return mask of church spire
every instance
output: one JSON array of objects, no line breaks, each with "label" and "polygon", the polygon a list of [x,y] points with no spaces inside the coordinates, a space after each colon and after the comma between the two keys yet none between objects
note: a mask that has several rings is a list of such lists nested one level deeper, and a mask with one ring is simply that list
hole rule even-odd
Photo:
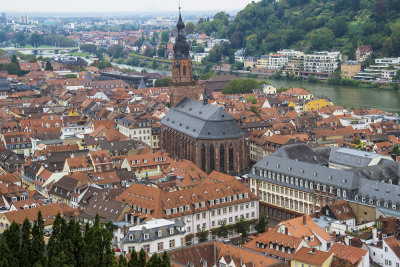
[{"label": "church spire", "polygon": [[185,26],[185,24],[183,21],[181,14],[181,7],[179,4],[179,19],[176,26],[177,28],[178,33],[178,37],[177,37],[173,48],[174,52],[174,58],[177,59],[186,59],[190,58],[189,52],[190,48],[190,46],[187,41],[186,38],[184,30]]}]

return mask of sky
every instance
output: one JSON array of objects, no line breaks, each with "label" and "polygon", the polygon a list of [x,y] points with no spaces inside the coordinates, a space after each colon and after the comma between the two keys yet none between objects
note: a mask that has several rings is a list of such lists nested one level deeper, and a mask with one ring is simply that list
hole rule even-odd
[{"label": "sky", "polygon": [[[69,12],[86,13],[91,12],[95,13],[100,12],[130,12],[135,13],[146,12],[168,12],[178,10],[179,0],[13,0],[1,0],[0,12],[39,12],[43,13],[52,12]],[[238,10],[242,9],[248,4],[252,2],[251,0],[181,0],[182,12],[189,11],[204,11],[211,10],[220,11]]]}]

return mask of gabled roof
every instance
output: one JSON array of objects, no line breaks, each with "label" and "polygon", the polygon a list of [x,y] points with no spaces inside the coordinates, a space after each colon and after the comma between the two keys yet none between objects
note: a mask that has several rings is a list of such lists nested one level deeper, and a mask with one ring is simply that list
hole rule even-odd
[{"label": "gabled roof", "polygon": [[394,236],[390,236],[392,237],[385,238],[384,241],[396,255],[399,259],[400,257],[400,241],[396,239],[396,237]]},{"label": "gabled roof", "polygon": [[185,98],[168,112],[166,116],[162,119],[161,124],[168,127],[176,130],[197,139],[210,139],[215,140],[239,138],[245,135],[234,118],[226,112],[223,108],[209,104],[204,104],[199,101],[187,98]]},{"label": "gabled roof", "polygon": [[347,260],[356,267],[362,260],[362,256],[363,258],[368,252],[368,250],[363,249],[351,246],[348,246],[342,245],[338,243],[334,243],[329,251],[330,253],[334,253],[336,257]]},{"label": "gabled roof", "polygon": [[318,250],[314,250],[314,251],[310,248],[302,247],[293,257],[293,259],[302,263],[306,263],[311,264],[315,266],[321,266],[332,256],[332,252],[325,252]]},{"label": "gabled roof", "polygon": [[225,244],[219,241],[208,241],[208,242],[197,244],[168,251],[172,263],[187,266],[189,266],[188,263],[194,264],[191,266],[199,267],[203,267],[203,262],[207,262],[207,266],[221,266],[218,264],[222,257],[229,266],[249,266],[256,267],[279,266],[287,266],[285,265],[274,265],[279,263],[279,261],[260,253],[241,247],[234,246],[229,244]]},{"label": "gabled roof", "polygon": [[321,243],[318,238],[320,238],[326,242],[331,242],[331,236],[315,223],[313,219],[308,215],[304,215],[286,221],[282,221],[276,228],[276,231],[280,231],[280,228],[284,227],[287,228],[288,234],[296,237],[300,237],[300,238],[304,236],[309,237],[314,236],[314,241],[310,240],[312,239],[306,241],[312,247],[317,245]]},{"label": "gabled roof", "polygon": [[339,201],[332,203],[328,203],[327,206],[332,212],[336,219],[340,220],[338,221],[343,221],[351,219],[355,219],[356,217],[353,212],[350,206],[347,202],[347,201],[342,200],[344,201]]},{"label": "gabled roof", "polygon": [[44,226],[52,225],[57,214],[60,213],[62,216],[70,218],[70,217],[74,216],[77,211],[65,204],[59,203],[45,205],[32,208],[28,209],[8,212],[1,214],[0,216],[4,216],[11,222],[15,221],[21,226],[26,217],[30,221],[36,221],[39,210],[41,211],[44,221]]}]

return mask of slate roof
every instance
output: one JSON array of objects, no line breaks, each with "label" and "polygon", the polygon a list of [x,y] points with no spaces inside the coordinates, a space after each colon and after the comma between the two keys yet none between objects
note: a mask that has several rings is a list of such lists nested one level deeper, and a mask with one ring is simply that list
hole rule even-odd
[{"label": "slate roof", "polygon": [[[162,219],[153,219],[141,225],[134,226],[129,228],[129,230],[123,239],[121,243],[136,243],[147,242],[168,237],[169,236],[173,236],[185,233],[185,230],[180,231],[179,227],[184,227],[185,225],[181,220],[177,220],[176,222],[168,220]],[[150,234],[148,239],[144,239],[144,233]],[[172,235],[170,232],[171,227],[174,229]],[[161,236],[157,236],[159,231],[161,231]]]},{"label": "slate roof", "polygon": [[[361,178],[359,182],[358,189],[358,195],[369,199],[369,198],[377,200],[384,202],[395,204],[397,205],[397,210],[400,210],[400,187],[392,184],[384,183],[377,181],[372,181],[367,179]],[[390,205],[387,209],[393,209]],[[364,203],[368,203],[368,199],[367,201]]]},{"label": "slate roof", "polygon": [[330,162],[342,165],[353,167],[365,167],[369,166],[369,165],[373,159],[377,158],[382,157],[382,155],[374,153],[363,151],[353,149],[343,148],[331,148],[331,151],[329,159]]},{"label": "slate roof", "polygon": [[10,90],[10,86],[7,80],[8,79],[4,77],[0,77],[0,91],[8,91]]},{"label": "slate roof", "polygon": [[[352,190],[356,189],[358,185],[357,180],[354,173],[350,171],[334,169],[331,168],[297,160],[293,160],[286,158],[278,157],[273,154],[262,159],[253,166],[256,168],[255,175],[251,171],[250,176],[263,180],[268,180],[269,178],[260,175],[260,169],[263,170],[268,169],[268,170],[287,175],[314,181],[337,187],[346,188],[344,189]],[[274,183],[286,186],[288,184],[274,179]],[[290,186],[296,187],[294,184]],[[303,190],[306,188],[300,188]]]},{"label": "slate roof", "polygon": [[286,158],[293,160],[296,160],[313,164],[323,165],[327,165],[328,157],[329,152],[325,150],[330,148],[318,149],[312,149],[308,146],[304,144],[293,144],[291,145],[287,145],[282,147],[275,152],[274,155],[279,157]]},{"label": "slate roof", "polygon": [[203,104],[202,102],[187,98],[185,98],[168,112],[166,116],[162,119],[161,124],[197,139],[213,140],[234,139],[244,136],[244,134],[234,118],[226,112],[223,108],[209,104]]}]

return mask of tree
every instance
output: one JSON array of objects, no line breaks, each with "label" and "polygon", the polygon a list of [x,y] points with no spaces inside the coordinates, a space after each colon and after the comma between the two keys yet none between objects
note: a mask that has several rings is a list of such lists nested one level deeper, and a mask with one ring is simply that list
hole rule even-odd
[{"label": "tree", "polygon": [[43,44],[43,36],[42,34],[34,33],[30,36],[30,41],[29,41],[32,46],[34,47],[38,47]]},{"label": "tree", "polygon": [[227,238],[228,236],[228,228],[227,228],[225,220],[224,220],[222,221],[221,222],[221,226],[218,228],[217,235],[219,238]]},{"label": "tree", "polygon": [[391,32],[392,45],[393,47],[392,56],[400,56],[400,22],[399,22],[390,26]]},{"label": "tree", "polygon": [[37,220],[34,224],[33,228],[32,229],[32,244],[31,248],[32,256],[32,263],[36,264],[37,263],[42,265],[42,266],[46,264],[46,261],[44,253],[45,242],[44,241],[44,222],[41,211],[39,210],[37,218]]},{"label": "tree", "polygon": [[22,226],[21,235],[21,241],[20,258],[19,256],[20,262],[20,266],[31,266],[32,264],[32,251],[31,230],[31,226],[29,220],[26,218],[23,222]]},{"label": "tree", "polygon": [[15,38],[16,43],[17,43],[22,46],[24,46],[26,43],[26,37],[24,32],[20,31],[16,33]]},{"label": "tree", "polygon": [[232,80],[223,88],[222,93],[225,94],[251,93],[253,89],[258,89],[263,83],[262,81],[258,81],[254,79],[236,79]]},{"label": "tree", "polygon": [[257,99],[253,96],[249,96],[246,101],[248,103],[257,104]]},{"label": "tree", "polygon": [[119,58],[123,58],[124,56],[123,47],[119,45],[111,45],[106,51],[107,54],[111,57],[115,59]]},{"label": "tree", "polygon": [[165,46],[160,46],[158,50],[157,51],[157,56],[161,58],[164,58],[165,57],[165,53],[166,49]]},{"label": "tree", "polygon": [[260,112],[256,106],[252,106],[247,109],[252,112],[258,117],[260,116]]},{"label": "tree", "polygon": [[96,53],[97,47],[96,45],[92,44],[84,44],[80,45],[80,50],[84,52],[92,53],[92,54]]},{"label": "tree", "polygon": [[122,254],[119,256],[118,267],[128,267],[128,264],[125,257],[124,258],[124,254],[123,256]]},{"label": "tree", "polygon": [[68,254],[70,254],[68,250],[67,241],[68,236],[65,235],[66,229],[66,224],[65,219],[61,217],[60,213],[58,213],[53,224],[53,231],[48,243],[47,252],[48,262],[50,266],[62,266],[68,264]]},{"label": "tree", "polygon": [[256,224],[255,229],[258,233],[264,233],[265,231],[266,226],[267,228],[268,222],[263,215],[259,219],[258,223]]},{"label": "tree", "polygon": [[185,31],[187,34],[191,34],[194,33],[195,27],[194,23],[192,22],[188,22],[187,24],[186,22]]},{"label": "tree", "polygon": [[247,36],[246,43],[246,47],[245,49],[246,55],[250,55],[253,56],[257,54],[257,48],[258,50],[257,43],[257,35],[255,34],[253,34],[248,37]]},{"label": "tree", "polygon": [[171,267],[171,265],[169,257],[167,252],[165,250],[162,255],[162,267]]},{"label": "tree", "polygon": [[[11,252],[4,237],[1,237],[0,240],[0,267],[6,267],[10,266],[11,261],[10,254],[11,256]],[[15,265],[13,266],[17,266],[19,265]]]},{"label": "tree", "polygon": [[239,221],[236,222],[234,226],[235,231],[240,235],[242,236],[242,244],[243,242],[243,238],[246,237],[247,237],[248,233],[250,230],[250,226],[248,222],[248,221],[245,220],[243,216],[242,216]]},{"label": "tree", "polygon": [[208,241],[208,238],[209,232],[204,228],[200,230],[196,233],[196,235],[198,238],[198,242],[200,243]]},{"label": "tree", "polygon": [[159,79],[158,78],[155,82],[155,85],[153,86],[158,87],[168,87],[170,83],[172,80],[171,78],[167,77]]},{"label": "tree", "polygon": [[139,253],[138,264],[138,266],[145,266],[146,264],[146,252],[142,249],[144,248],[142,248]]},{"label": "tree", "polygon": [[146,265],[146,267],[160,267],[162,265],[162,261],[155,252],[154,254],[153,252],[153,254],[150,258]]},{"label": "tree", "polygon": [[392,149],[391,152],[391,154],[393,154],[397,156],[400,156],[400,148],[399,144],[395,144]]},{"label": "tree", "polygon": [[128,267],[139,267],[139,265],[138,256],[134,248],[131,253],[131,255],[128,265]]},{"label": "tree", "polygon": [[310,34],[311,36],[311,44],[313,49],[316,50],[326,50],[332,47],[334,43],[334,35],[332,31],[330,29],[326,28],[321,28],[314,31]]},{"label": "tree", "polygon": [[79,222],[75,221],[72,217],[72,219],[70,219],[67,227],[66,236],[68,236],[67,243],[69,247],[68,251],[70,256],[71,260],[73,259],[74,266],[82,266],[84,263],[84,242]]},{"label": "tree", "polygon": [[399,69],[393,79],[397,81],[400,81],[400,69]]},{"label": "tree", "polygon": [[53,71],[53,69],[52,65],[50,61],[46,61],[46,62],[45,70],[48,71]]},{"label": "tree", "polygon": [[10,252],[8,256],[7,255],[8,266],[13,266],[17,267],[19,263],[19,259],[20,239],[20,229],[18,224],[14,222],[13,222],[9,228],[8,229],[4,231],[3,236],[4,241],[6,245]]},{"label": "tree", "polygon": [[169,42],[169,38],[170,32],[168,31],[163,31],[161,34],[161,42],[165,44]]},{"label": "tree", "polygon": [[193,47],[193,52],[198,53],[203,53],[204,51],[204,46],[200,44],[197,44],[197,45]]},{"label": "tree", "polygon": [[99,60],[102,60],[105,52],[106,50],[105,48],[101,47],[97,48],[97,49],[95,53],[97,58],[99,58]]}]

